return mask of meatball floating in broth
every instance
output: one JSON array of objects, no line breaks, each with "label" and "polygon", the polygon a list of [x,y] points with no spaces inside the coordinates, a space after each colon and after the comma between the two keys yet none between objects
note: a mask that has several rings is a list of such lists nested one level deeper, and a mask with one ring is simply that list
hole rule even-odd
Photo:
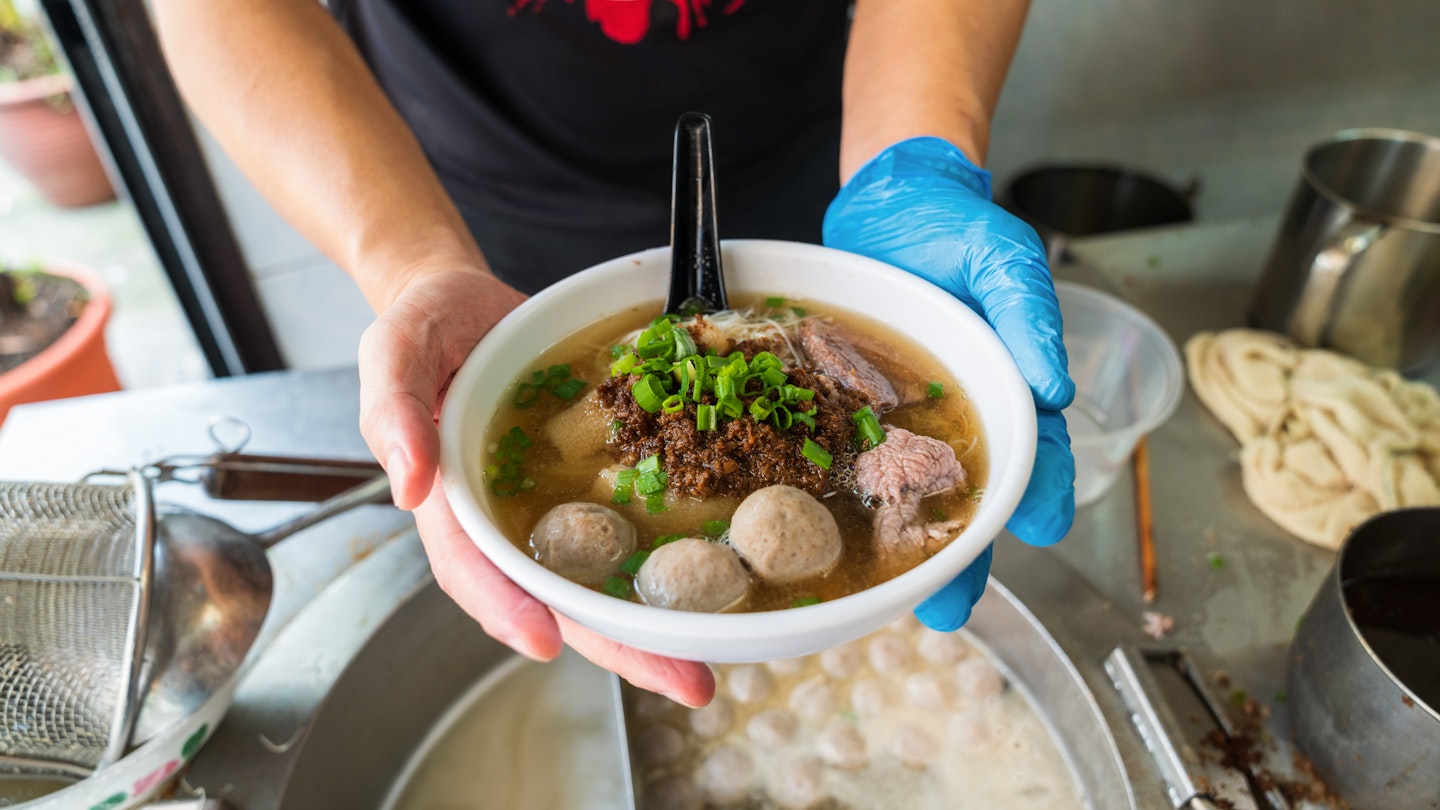
[{"label": "meatball floating in broth", "polygon": [[834,517],[816,498],[801,490],[781,484],[764,488],[750,495],[742,502],[732,518],[729,536],[730,543],[758,577],[774,583],[791,582],[819,576],[829,571],[839,559],[842,551],[840,532]]},{"label": "meatball floating in broth", "polygon": [[615,597],[671,609],[707,612],[796,608],[836,599],[886,581],[919,564],[953,540],[973,516],[989,469],[985,441],[974,408],[943,366],[914,342],[861,315],[809,302],[772,297],[756,300],[743,308],[694,317],[645,319],[646,306],[606,318],[573,334],[539,356],[489,426],[484,467],[493,516],[510,540],[556,573]]},{"label": "meatball floating in broth", "polygon": [[647,604],[670,609],[704,612],[718,612],[734,606],[745,598],[749,585],[749,578],[734,551],[701,538],[684,538],[666,544],[653,551],[639,568],[635,583],[637,591]]},{"label": "meatball floating in broth", "polygon": [[584,582],[607,576],[637,549],[635,527],[624,517],[612,509],[593,503],[575,502],[561,504],[548,511],[536,525],[530,541],[537,560],[555,572],[573,580]]}]

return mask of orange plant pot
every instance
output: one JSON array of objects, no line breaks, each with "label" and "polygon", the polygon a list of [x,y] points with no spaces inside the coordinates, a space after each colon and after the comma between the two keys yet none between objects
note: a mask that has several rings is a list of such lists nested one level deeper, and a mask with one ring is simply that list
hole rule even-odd
[{"label": "orange plant pot", "polygon": [[116,194],[83,120],[73,103],[56,106],[52,99],[68,96],[74,81],[66,75],[53,75],[18,82],[0,83],[0,156],[40,191],[41,195],[53,205],[68,208],[83,207],[115,199]]},{"label": "orange plant pot", "polygon": [[83,267],[59,264],[45,264],[43,272],[71,278],[86,288],[89,299],[77,319],[56,341],[22,364],[0,375],[0,424],[14,405],[71,397],[119,391],[121,387],[106,347],[105,329],[113,307],[113,301],[108,289],[99,276]]}]

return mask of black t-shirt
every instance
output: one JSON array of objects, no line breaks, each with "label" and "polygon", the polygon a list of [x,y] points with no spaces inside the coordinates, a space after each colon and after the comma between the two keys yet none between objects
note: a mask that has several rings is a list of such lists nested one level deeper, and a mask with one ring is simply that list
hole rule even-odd
[{"label": "black t-shirt", "polygon": [[523,227],[629,231],[667,222],[674,125],[681,112],[700,111],[712,116],[723,235],[727,210],[738,211],[783,187],[800,167],[824,151],[834,186],[839,184],[833,154],[840,113],[840,80],[848,13],[845,0],[331,0],[332,11],[357,44],[390,97],[415,132],[437,172],[469,220],[477,211]]}]

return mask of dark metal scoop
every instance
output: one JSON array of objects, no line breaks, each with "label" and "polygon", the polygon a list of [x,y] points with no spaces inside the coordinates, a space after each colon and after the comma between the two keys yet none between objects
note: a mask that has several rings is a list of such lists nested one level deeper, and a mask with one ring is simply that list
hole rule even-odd
[{"label": "dark metal scoop", "polygon": [[724,283],[717,226],[714,172],[709,116],[701,113],[685,113],[679,118],[675,133],[672,187],[672,215],[671,236],[672,258],[671,285],[665,308],[665,313],[684,315],[728,309]]}]

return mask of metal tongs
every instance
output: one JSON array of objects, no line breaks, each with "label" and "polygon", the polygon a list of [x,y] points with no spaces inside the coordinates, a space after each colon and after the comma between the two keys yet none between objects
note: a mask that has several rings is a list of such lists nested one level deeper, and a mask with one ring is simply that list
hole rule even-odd
[{"label": "metal tongs", "polygon": [[685,316],[728,309],[718,237],[715,183],[709,116],[701,113],[684,113],[676,125],[673,160],[671,244],[672,252],[671,286],[665,306],[665,313]]},{"label": "metal tongs", "polygon": [[[1105,659],[1104,667],[1131,714],[1131,718],[1160,771],[1173,805],[1178,810],[1290,810],[1291,804],[1271,781],[1259,779],[1256,770],[1244,763],[1227,762],[1202,754],[1194,743],[1200,729],[1215,728],[1229,740],[1238,732],[1217,700],[1204,685],[1204,681],[1185,652],[1177,648],[1141,648],[1122,643]],[[1180,717],[1189,718],[1191,726],[1182,723]]]}]

